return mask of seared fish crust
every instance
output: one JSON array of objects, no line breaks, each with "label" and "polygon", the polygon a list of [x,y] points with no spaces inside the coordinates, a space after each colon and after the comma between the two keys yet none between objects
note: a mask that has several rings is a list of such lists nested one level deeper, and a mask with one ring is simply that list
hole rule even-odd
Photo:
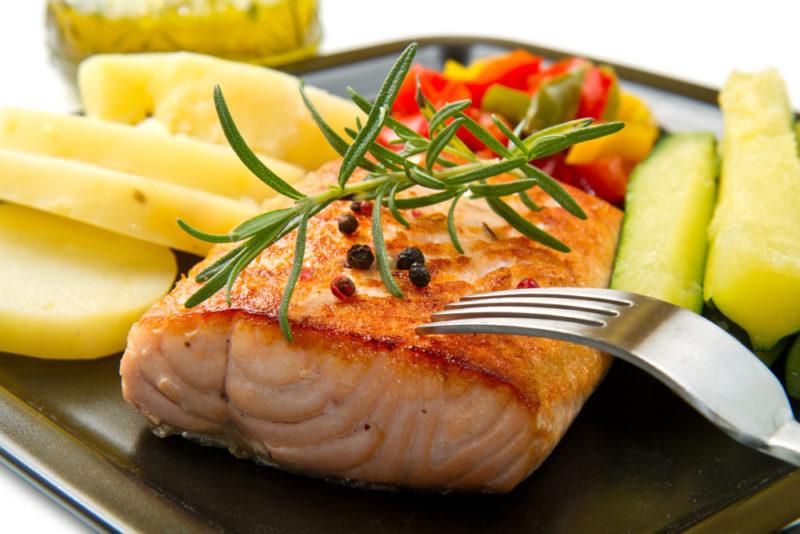
[{"label": "seared fish crust", "polygon": [[[586,222],[573,217],[544,195],[533,196],[546,209],[534,214],[509,197],[508,202],[571,247],[569,255],[553,251],[520,235],[479,201],[462,200],[456,214],[465,256],[458,255],[448,240],[444,205],[420,209],[409,230],[397,224],[386,210],[383,215],[386,244],[393,258],[406,246],[417,246],[424,252],[433,281],[421,290],[409,282],[407,270],[394,272],[406,298],[393,298],[383,287],[376,267],[366,271],[345,268],[345,254],[353,244],[372,244],[369,219],[359,214],[360,228],[351,237],[338,232],[336,217],[349,211],[349,202],[336,203],[309,222],[305,265],[289,313],[296,342],[287,344],[277,326],[277,309],[292,262],[295,235],[289,235],[262,254],[239,276],[229,307],[220,293],[195,308],[185,309],[182,304],[199,287],[192,276],[228,249],[219,246],[133,327],[121,365],[123,395],[161,431],[182,433],[286,469],[348,481],[441,490],[510,491],[546,458],[608,368],[610,357],[585,347],[547,339],[495,335],[417,336],[413,329],[446,304],[470,293],[513,288],[523,278],[532,277],[542,286],[607,286],[622,213],[598,198],[569,189],[590,217]],[[328,289],[331,279],[345,273],[357,284],[358,297],[349,303],[337,300]],[[326,166],[315,175],[322,182],[335,181],[335,166]]]}]

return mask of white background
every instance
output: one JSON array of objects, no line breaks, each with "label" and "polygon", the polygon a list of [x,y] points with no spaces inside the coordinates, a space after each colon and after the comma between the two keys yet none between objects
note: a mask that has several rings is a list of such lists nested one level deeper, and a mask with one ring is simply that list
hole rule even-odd
[{"label": "white background", "polygon": [[[513,39],[600,58],[719,88],[732,69],[750,70],[773,66],[778,67],[788,85],[795,109],[800,101],[800,41],[798,35],[800,8],[794,0],[727,1],[675,0],[664,2],[597,0],[591,2],[502,0],[467,1],[421,0],[388,1],[322,0],[322,22],[325,34],[322,52],[334,51],[411,36],[471,34]],[[4,0],[0,14],[0,106],[12,105],[71,112],[77,108],[68,88],[48,64],[43,42],[43,0]],[[0,467],[0,523],[4,532],[82,531],[86,527],[4,467]]]}]

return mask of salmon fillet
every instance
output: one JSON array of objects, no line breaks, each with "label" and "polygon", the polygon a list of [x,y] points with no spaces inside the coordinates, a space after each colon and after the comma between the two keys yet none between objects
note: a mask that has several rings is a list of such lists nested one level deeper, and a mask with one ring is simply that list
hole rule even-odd
[{"label": "salmon fillet", "polygon": [[[417,246],[424,252],[432,278],[430,285],[420,290],[410,283],[407,270],[394,272],[406,298],[397,300],[385,291],[375,265],[367,272],[344,267],[347,250],[354,244],[372,244],[369,219],[359,214],[360,226],[353,236],[340,234],[336,218],[349,210],[349,202],[337,202],[309,222],[305,266],[288,313],[296,342],[287,344],[278,327],[277,314],[281,294],[293,260],[294,234],[284,237],[247,267],[234,286],[230,308],[220,293],[193,309],[184,309],[183,302],[200,287],[193,279],[197,272],[229,249],[220,245],[132,328],[121,365],[123,397],[148,417],[158,435],[178,434],[208,444],[226,447],[235,454],[289,470],[351,483],[432,489],[507,492],[528,476],[549,454],[608,368],[610,358],[590,348],[549,339],[498,335],[416,336],[414,326],[427,321],[431,313],[466,294],[512,288],[523,278],[532,277],[542,286],[607,286],[622,213],[598,198],[570,189],[590,218],[581,222],[541,193],[533,198],[546,208],[537,214],[508,199],[517,210],[573,248],[570,254],[556,252],[519,235],[480,201],[461,200],[456,215],[465,256],[458,255],[449,242],[444,205],[420,209],[408,230],[383,213],[386,246],[394,258],[406,246]],[[328,289],[331,279],[345,273],[357,283],[358,297],[349,303],[337,300]],[[321,182],[335,182],[336,168],[328,165],[314,176]]]}]

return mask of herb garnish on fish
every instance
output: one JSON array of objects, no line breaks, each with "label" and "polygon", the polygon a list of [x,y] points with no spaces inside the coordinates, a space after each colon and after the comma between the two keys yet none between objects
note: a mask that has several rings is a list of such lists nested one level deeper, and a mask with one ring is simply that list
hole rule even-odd
[{"label": "herb garnish on fish", "polygon": [[[306,95],[302,80],[299,88],[305,104],[328,142],[343,157],[338,176],[338,184],[321,193],[306,196],[268,169],[246,144],[232,118],[220,86],[214,88],[214,102],[224,134],[238,157],[258,178],[278,193],[295,201],[294,206],[264,213],[244,222],[226,234],[210,234],[194,228],[179,219],[179,226],[196,238],[212,243],[243,242],[198,274],[196,280],[205,284],[184,303],[187,308],[196,306],[224,288],[229,305],[232,287],[239,274],[266,249],[292,231],[297,230],[293,265],[282,296],[279,311],[280,328],[288,341],[293,340],[288,319],[289,302],[302,269],[308,220],[335,201],[354,197],[361,200],[374,200],[376,207],[372,214],[373,247],[383,284],[394,297],[402,298],[403,294],[392,275],[381,224],[381,206],[387,206],[392,216],[402,225],[411,226],[401,211],[451,201],[447,224],[453,247],[463,254],[454,222],[455,209],[460,198],[468,193],[474,198],[483,198],[490,208],[523,235],[561,252],[569,252],[569,248],[559,240],[531,223],[500,197],[517,194],[529,209],[539,209],[525,192],[533,187],[540,187],[568,212],[581,219],[587,218],[584,211],[559,183],[528,162],[557,153],[574,144],[614,133],[624,127],[621,122],[594,124],[592,119],[577,119],[543,129],[522,139],[495,116],[493,121],[509,139],[508,147],[495,139],[485,128],[462,112],[471,104],[469,100],[456,101],[435,110],[417,84],[417,102],[429,125],[429,137],[422,136],[391,117],[392,106],[415,57],[418,45],[412,42],[401,54],[385,79],[376,99],[371,103],[352,88],[347,89],[352,99],[367,115],[366,122],[357,121],[356,130],[347,129],[349,141],[338,135],[319,114]],[[498,156],[490,159],[481,159],[454,134],[463,126]],[[385,126],[395,132],[403,150],[395,152],[378,143],[376,138]],[[414,186],[430,189],[432,193],[410,198],[397,198],[398,194]],[[486,179],[508,173],[518,178],[512,182],[489,184]],[[367,173],[362,181],[349,184],[349,180],[359,167]],[[424,154],[423,164],[415,163],[411,157]]]}]

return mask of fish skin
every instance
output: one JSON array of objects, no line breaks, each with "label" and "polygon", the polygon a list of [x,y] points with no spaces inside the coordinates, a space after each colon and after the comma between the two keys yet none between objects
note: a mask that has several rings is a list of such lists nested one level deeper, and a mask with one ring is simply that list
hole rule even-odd
[{"label": "fish skin", "polygon": [[[346,252],[353,244],[372,244],[370,218],[358,214],[359,229],[350,237],[337,231],[337,216],[350,212],[348,202],[336,202],[309,222],[304,271],[288,312],[295,340],[291,345],[282,338],[277,321],[278,304],[293,260],[294,234],[287,235],[248,266],[234,284],[230,308],[221,293],[189,310],[182,303],[201,286],[193,280],[199,271],[230,248],[219,245],[132,328],[120,368],[124,398],[148,417],[161,433],[178,433],[231,449],[234,453],[286,469],[357,484],[503,493],[511,490],[545,459],[606,372],[611,358],[590,348],[550,339],[499,335],[416,336],[414,326],[465,294],[513,288],[523,278],[532,277],[542,286],[606,287],[617,241],[621,212],[606,202],[566,186],[589,216],[585,222],[573,217],[540,192],[532,196],[545,209],[533,213],[512,197],[508,203],[571,247],[569,255],[554,251],[519,235],[479,200],[462,199],[455,215],[466,254],[460,257],[450,244],[446,227],[446,204],[420,209],[409,230],[396,222],[385,208],[382,215],[386,245],[393,258],[406,246],[417,246],[424,252],[432,279],[428,288],[415,288],[404,270],[393,273],[406,298],[398,299],[386,293],[375,266],[366,272],[345,267]],[[330,281],[341,273],[352,277],[358,289],[357,299],[341,302],[329,291]],[[336,166],[332,163],[311,176],[311,187],[336,181]]]}]

